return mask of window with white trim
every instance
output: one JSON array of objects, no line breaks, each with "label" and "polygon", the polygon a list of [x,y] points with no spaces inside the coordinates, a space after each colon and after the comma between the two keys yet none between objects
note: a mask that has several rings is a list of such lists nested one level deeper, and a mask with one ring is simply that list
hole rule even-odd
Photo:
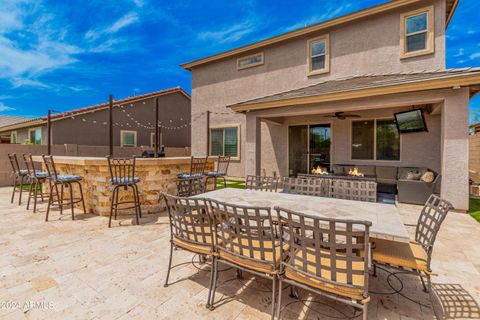
[{"label": "window with white trim", "polygon": [[124,147],[136,147],[137,145],[137,133],[138,132],[134,131],[121,130],[120,135],[121,133],[121,146]]},{"label": "window with white trim", "polygon": [[215,156],[229,156],[233,158],[239,158],[239,126],[232,126],[228,127],[212,128],[210,130],[210,155]]}]

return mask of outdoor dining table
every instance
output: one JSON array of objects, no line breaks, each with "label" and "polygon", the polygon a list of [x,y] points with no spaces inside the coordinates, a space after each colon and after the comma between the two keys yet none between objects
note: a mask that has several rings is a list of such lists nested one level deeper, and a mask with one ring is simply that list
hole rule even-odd
[{"label": "outdoor dining table", "polygon": [[228,188],[208,192],[191,198],[206,198],[238,205],[249,206],[272,207],[276,206],[315,216],[341,219],[370,221],[372,225],[370,229],[370,237],[380,239],[408,243],[410,239],[409,234],[402,221],[398,209],[393,205],[331,198],[279,193],[240,189]]}]

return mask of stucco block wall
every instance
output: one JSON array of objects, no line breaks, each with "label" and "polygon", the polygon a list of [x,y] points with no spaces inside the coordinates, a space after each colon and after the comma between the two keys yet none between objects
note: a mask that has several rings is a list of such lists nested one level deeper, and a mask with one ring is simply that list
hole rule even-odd
[{"label": "stucco block wall", "polygon": [[[108,122],[108,109],[76,116],[62,120],[52,122],[52,144],[73,144],[99,146],[109,145],[109,136]],[[136,120],[145,125],[149,123],[153,124],[155,120],[155,99],[151,98],[132,104],[125,104],[125,109],[114,108],[113,115],[113,122],[119,123],[119,126],[114,126],[114,146],[120,146],[120,130],[137,131],[137,146],[151,146],[151,135],[155,130],[138,126],[128,117],[127,113]],[[159,96],[159,119],[162,125],[169,127],[180,126],[190,123],[191,113],[190,99],[180,93],[176,92],[168,95]],[[190,126],[178,130],[162,129],[162,144],[169,147],[189,147],[191,143]],[[18,142],[21,143],[28,138],[28,128],[17,129]],[[46,125],[42,125],[42,143],[47,144],[47,132]]]},{"label": "stucco block wall", "polygon": [[[237,124],[241,125],[241,140],[243,145],[246,138],[246,118],[244,114],[233,114],[229,115],[213,114],[228,112],[227,105],[307,86],[327,80],[366,74],[379,74],[441,69],[445,69],[445,1],[427,0],[419,4],[381,14],[326,30],[304,37],[252,52],[264,51],[265,65],[238,71],[236,67],[237,56],[197,67],[192,70],[192,119],[196,120],[192,127],[192,154],[197,155],[204,155],[207,150],[206,110],[212,111],[210,126]],[[400,59],[400,14],[430,5],[435,5],[435,53],[408,59]],[[306,64],[307,40],[326,33],[330,33],[330,73],[308,77]],[[229,172],[233,175],[245,175],[245,148],[241,145],[241,160],[232,162]],[[267,143],[263,143],[262,148],[269,148]]]}]

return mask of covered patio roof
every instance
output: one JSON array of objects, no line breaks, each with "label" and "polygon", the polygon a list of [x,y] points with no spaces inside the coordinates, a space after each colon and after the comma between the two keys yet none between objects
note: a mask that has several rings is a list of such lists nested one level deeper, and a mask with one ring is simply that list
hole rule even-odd
[{"label": "covered patio roof", "polygon": [[471,87],[471,96],[480,91],[480,68],[469,68],[467,69],[451,69],[440,71],[427,71],[415,73],[402,73],[378,75],[364,75],[334,80],[325,81],[309,86],[238,103],[227,107],[237,112],[244,112],[290,106],[343,100],[408,92],[463,87]]}]

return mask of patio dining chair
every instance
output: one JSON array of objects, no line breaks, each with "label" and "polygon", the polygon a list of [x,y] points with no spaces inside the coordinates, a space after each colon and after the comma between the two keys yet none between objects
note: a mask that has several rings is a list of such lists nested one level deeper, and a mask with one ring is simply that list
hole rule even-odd
[{"label": "patio dining chair", "polygon": [[331,179],[327,178],[302,178],[284,177],[283,182],[283,191],[284,193],[304,195],[313,196],[326,197],[330,197]]},{"label": "patio dining chair", "polygon": [[372,222],[365,221],[323,218],[304,214],[276,207],[277,217],[281,222],[280,236],[288,245],[282,247],[280,258],[279,288],[277,317],[280,317],[281,309],[282,287],[283,283],[289,284],[352,306],[363,311],[363,319],[367,320],[367,307],[370,300],[368,292],[368,279],[369,255],[361,255],[362,251],[368,251],[369,243],[369,229]]},{"label": "patio dining chair", "polygon": [[[431,277],[432,271],[430,266],[434,243],[438,232],[447,214],[453,207],[451,203],[437,196],[432,194],[425,204],[421,212],[417,223],[415,235],[415,240],[408,243],[403,243],[386,240],[376,239],[372,239],[372,257],[374,265],[374,275],[376,275],[376,265],[384,265],[410,272],[419,276],[421,280],[425,293],[430,292],[431,286]],[[423,276],[427,277],[427,285],[425,284]]]},{"label": "patio dining chair", "polygon": [[[47,171],[47,179],[49,182],[49,196],[45,221],[48,221],[51,206],[58,205],[61,214],[63,214],[63,207],[70,205],[71,207],[71,212],[72,220],[75,220],[74,211],[74,205],[81,202],[82,204],[84,213],[86,213],[85,205],[82,187],[80,182],[83,178],[82,176],[70,174],[59,175],[56,169],[53,156],[49,155],[42,155],[45,167]],[[73,185],[77,185],[79,189],[79,197],[74,198],[73,193]],[[64,193],[65,189],[69,189],[69,200],[64,200]]]},{"label": "patio dining chair", "polygon": [[190,172],[188,173],[182,173],[177,175],[178,178],[183,180],[184,179],[188,179],[192,178],[201,177],[204,175],[206,166],[207,164],[208,156],[206,157],[196,157],[192,156],[191,159],[190,168]]},{"label": "patio dining chair", "polygon": [[213,217],[217,223],[214,226],[214,233],[217,238],[217,250],[218,258],[214,260],[215,267],[215,271],[210,304],[210,309],[214,310],[215,295],[218,271],[218,263],[220,262],[271,280],[272,282],[272,319],[274,318],[276,294],[276,281],[278,274],[280,259],[281,243],[277,235],[271,214],[271,208],[240,206],[207,199],[207,203]]},{"label": "patio dining chair", "polygon": [[169,262],[164,287],[169,286],[168,282],[172,265],[173,248],[179,248],[203,256],[211,256],[213,260],[210,276],[209,292],[206,307],[210,309],[210,297],[214,273],[216,266],[215,238],[213,234],[212,222],[204,199],[195,199],[172,196],[162,192],[161,195],[165,200],[168,212],[170,229],[170,251]]},{"label": "patio dining chair", "polygon": [[188,197],[198,195],[204,193],[206,188],[206,180],[202,177],[196,177],[194,178],[193,178],[181,180],[176,181],[177,191],[177,196],[182,197]]},{"label": "patio dining chair", "polygon": [[28,173],[26,169],[21,169],[16,155],[15,153],[10,153],[12,154],[8,154],[8,156],[12,169],[13,179],[14,177],[13,184],[13,189],[11,199],[11,203],[13,203],[15,195],[15,193],[19,192],[19,205],[21,205],[23,186],[26,179],[28,179]]},{"label": "patio dining chair", "polygon": [[215,171],[209,171],[205,173],[206,179],[205,184],[207,185],[209,179],[214,179],[214,189],[216,189],[217,185],[217,179],[221,178],[222,179],[223,179],[224,184],[224,188],[226,188],[227,187],[226,182],[226,177],[230,160],[230,156],[219,156],[217,162]]},{"label": "patio dining chair", "polygon": [[30,204],[32,197],[34,202],[33,207],[33,211],[35,214],[37,205],[38,197],[40,197],[42,201],[44,201],[43,186],[48,176],[48,172],[43,172],[35,169],[35,165],[31,154],[23,154],[23,157],[28,175],[30,188],[29,187],[29,192],[27,206],[27,210],[29,210]]},{"label": "patio dining chair", "polygon": [[[135,216],[136,224],[139,225],[139,220],[142,216],[141,211],[141,206],[138,187],[137,184],[141,180],[135,176],[135,157],[129,158],[117,158],[107,157],[111,179],[110,177],[110,183],[113,188],[108,227],[111,228],[112,215],[116,220],[118,211],[135,209]],[[120,189],[126,190],[131,189],[133,197],[133,200],[128,200],[120,201],[119,193]]]},{"label": "patio dining chair", "polygon": [[246,181],[245,185],[245,189],[250,190],[257,190],[271,192],[277,192],[278,189],[279,177],[260,176],[248,175]]}]

